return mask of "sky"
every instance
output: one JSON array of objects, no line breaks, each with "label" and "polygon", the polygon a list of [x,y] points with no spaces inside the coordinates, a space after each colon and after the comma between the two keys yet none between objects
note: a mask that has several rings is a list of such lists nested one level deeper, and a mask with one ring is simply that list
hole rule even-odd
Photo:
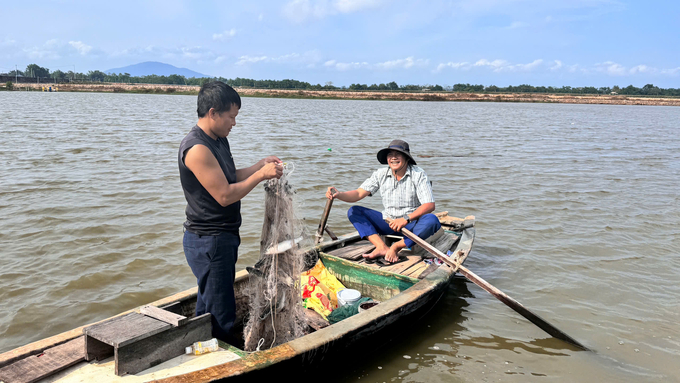
[{"label": "sky", "polygon": [[223,78],[288,79],[340,86],[387,83],[449,86],[458,83],[504,86],[526,84],[537,86],[642,86],[652,84],[664,88],[680,88],[680,2],[657,0],[455,0],[448,1],[358,0],[202,1],[165,0],[100,2],[59,0],[26,2],[2,0],[0,30],[0,72],[7,72],[34,63],[52,70],[86,72],[121,67],[147,61],[158,61]]}]

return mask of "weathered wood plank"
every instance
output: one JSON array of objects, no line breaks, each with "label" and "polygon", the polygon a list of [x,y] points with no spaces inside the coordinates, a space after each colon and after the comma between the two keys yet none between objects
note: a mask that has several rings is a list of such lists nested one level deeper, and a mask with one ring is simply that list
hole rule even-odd
[{"label": "weathered wood plank", "polygon": [[207,313],[190,320],[184,325],[179,327],[170,327],[164,331],[126,345],[117,348],[115,358],[116,362],[115,371],[116,375],[121,376],[125,374],[135,374],[178,356],[184,354],[186,347],[198,341],[205,341],[212,337],[211,315]]},{"label": "weathered wood plank", "polygon": [[[445,253],[458,241],[459,237],[453,233],[447,232],[442,228],[430,237],[425,240],[426,242],[442,252]],[[430,253],[426,251],[423,247],[418,245],[413,245],[413,252],[424,257],[432,257]]]},{"label": "weathered wood plank", "polygon": [[[0,354],[0,368],[6,366],[31,355],[36,355],[41,353],[47,349],[67,342],[77,338],[83,335],[83,328],[97,323],[90,323],[56,335],[40,340],[31,343]],[[189,289],[161,299],[151,303],[153,305],[159,306],[180,300],[183,301],[191,301],[193,297],[193,307],[195,304],[195,298],[198,288],[195,286]],[[248,274],[246,270],[237,271],[236,277],[235,286],[244,283],[248,278]],[[349,240],[359,235],[354,233],[340,239],[343,240]],[[134,310],[128,310],[116,315],[119,316],[126,315]],[[190,313],[195,312],[192,306]],[[103,320],[104,321],[108,320],[111,318]]]},{"label": "weathered wood plank", "polygon": [[183,313],[184,309],[183,308],[183,302],[177,301],[171,303],[159,306],[156,306],[166,311],[180,315],[184,316],[188,316]]},{"label": "weathered wood plank", "polygon": [[407,256],[407,260],[399,263],[388,266],[382,266],[382,270],[395,273],[400,274],[405,270],[409,268],[422,260],[421,256],[416,256],[410,255],[412,256]]},{"label": "weathered wood plank", "polygon": [[329,254],[341,258],[351,260],[360,260],[363,254],[371,251],[376,247],[366,240],[362,240],[352,244],[347,245],[347,246],[330,251]]},{"label": "weathered wood plank", "polygon": [[140,313],[155,319],[171,324],[176,327],[185,324],[189,319],[184,316],[176,314],[154,306],[147,305],[140,308]]},{"label": "weathered wood plank", "polygon": [[438,265],[433,263],[434,264],[427,265],[429,266],[416,277],[419,279],[423,279],[436,270],[441,266]]},{"label": "weathered wood plank", "polygon": [[324,319],[321,315],[312,309],[306,309],[305,312],[306,319],[306,323],[311,327],[316,330],[326,327],[330,325],[330,323]]},{"label": "weathered wood plank", "polygon": [[425,262],[418,262],[409,268],[401,272],[402,275],[409,276],[414,278],[418,278],[418,277],[422,271],[423,271],[429,267],[429,264]]},{"label": "weathered wood plank", "polygon": [[84,334],[116,347],[121,347],[125,345],[136,341],[140,338],[147,337],[172,327],[172,325],[156,319],[148,317],[138,313],[134,312],[126,315],[109,320],[83,329]]},{"label": "weathered wood plank", "polygon": [[99,361],[107,358],[114,355],[114,347],[106,343],[89,336],[85,335],[83,345],[83,350],[85,357],[87,361],[95,360]]},{"label": "weathered wood plank", "polygon": [[83,345],[83,336],[60,345],[46,349],[43,353],[36,355],[32,355],[0,369],[0,380],[9,383],[32,383],[44,378],[84,360]]}]

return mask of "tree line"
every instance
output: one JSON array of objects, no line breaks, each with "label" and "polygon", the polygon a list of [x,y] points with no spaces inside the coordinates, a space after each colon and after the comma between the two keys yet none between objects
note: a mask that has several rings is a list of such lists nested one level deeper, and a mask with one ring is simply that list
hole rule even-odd
[{"label": "tree line", "polygon": [[524,84],[517,86],[500,87],[493,85],[488,86],[458,83],[452,86],[430,85],[399,85],[395,82],[368,85],[364,84],[354,83],[348,87],[344,86],[338,87],[329,81],[323,85],[288,79],[280,80],[258,80],[243,78],[228,79],[223,77],[205,78],[187,77],[175,74],[167,76],[152,75],[142,76],[133,76],[128,73],[107,73],[97,70],[84,73],[64,72],[60,70],[51,71],[36,64],[29,64],[24,72],[15,70],[3,75],[10,76],[19,75],[32,78],[48,78],[60,82],[102,82],[140,84],[201,85],[209,81],[220,80],[234,87],[243,87],[265,89],[335,90],[372,91],[421,91],[425,90],[443,92],[494,93],[543,93],[566,94],[609,94],[663,96],[680,96],[680,88],[660,88],[649,83],[641,88],[630,85],[626,87],[574,87],[568,86],[556,87],[535,86]]}]

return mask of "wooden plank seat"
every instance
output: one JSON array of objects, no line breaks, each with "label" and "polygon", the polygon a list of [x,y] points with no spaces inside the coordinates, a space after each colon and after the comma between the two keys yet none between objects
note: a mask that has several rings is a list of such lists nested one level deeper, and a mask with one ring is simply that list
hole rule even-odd
[{"label": "wooden plank seat", "polygon": [[376,247],[367,240],[360,240],[360,241],[329,251],[329,254],[341,258],[354,261],[361,260],[363,254],[371,252]]},{"label": "wooden plank seat", "polygon": [[211,318],[209,313],[190,319],[154,306],[146,306],[140,309],[141,313],[134,312],[83,328],[85,357],[87,361],[104,359],[114,355],[115,362],[115,374],[119,376],[126,374],[134,374],[180,355],[184,354],[185,348],[195,342],[210,339],[212,331]]},{"label": "wooden plank seat", "polygon": [[[421,279],[440,267],[436,264],[432,263],[428,263],[423,259],[432,257],[430,253],[416,245],[411,249],[402,249],[399,253],[400,257],[407,258],[403,261],[395,264],[385,265],[378,263],[368,263],[363,259],[362,255],[372,251],[376,247],[367,240],[361,240],[330,251],[329,250],[328,254],[351,261],[359,263],[368,267],[399,274],[415,278]],[[459,236],[447,231],[453,224],[462,226],[464,223],[464,219],[449,225],[445,225],[437,232],[426,240],[429,243],[441,251],[445,252],[455,244],[458,240]],[[396,235],[388,235],[383,237],[387,245],[389,245],[404,238]]]},{"label": "wooden plank seat", "polygon": [[0,381],[8,383],[33,383],[51,375],[55,372],[63,370],[79,362],[84,360],[83,345],[83,337],[81,336],[59,345],[49,348],[38,354],[29,356],[6,366],[0,369]]}]

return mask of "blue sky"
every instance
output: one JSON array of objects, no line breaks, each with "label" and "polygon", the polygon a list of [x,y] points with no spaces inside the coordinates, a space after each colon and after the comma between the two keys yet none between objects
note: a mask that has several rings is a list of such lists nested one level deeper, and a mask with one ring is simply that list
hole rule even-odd
[{"label": "blue sky", "polygon": [[145,61],[159,61],[211,75],[229,78],[290,79],[340,86],[355,83],[441,84],[467,83],[502,86],[523,84],[554,86],[642,86],[649,83],[666,88],[680,86],[680,1],[576,0],[455,0],[449,1],[355,0],[207,1],[172,0],[96,2],[62,1],[3,1],[0,28],[0,73],[33,63],[55,70],[84,72],[120,67]]}]

